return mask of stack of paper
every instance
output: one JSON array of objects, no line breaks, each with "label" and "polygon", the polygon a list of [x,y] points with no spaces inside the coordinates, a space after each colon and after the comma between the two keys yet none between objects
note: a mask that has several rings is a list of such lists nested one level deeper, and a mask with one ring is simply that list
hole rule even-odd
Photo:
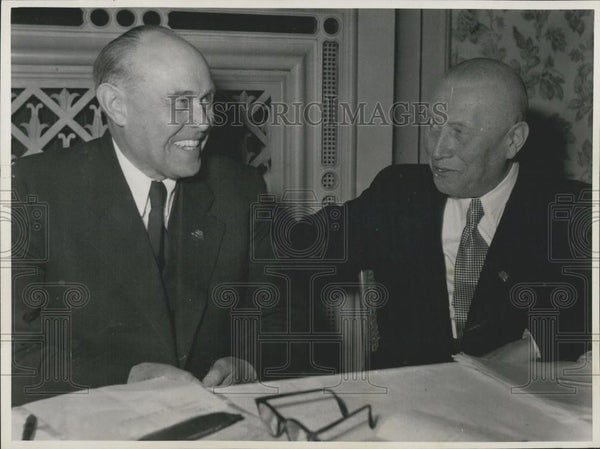
[{"label": "stack of paper", "polygon": [[20,439],[25,420],[29,414],[35,414],[38,420],[38,429],[34,439],[93,440],[135,440],[149,433],[199,415],[221,411],[227,411],[229,407],[224,400],[204,389],[199,382],[173,382],[173,380],[162,377],[136,383],[110,386],[91,390],[85,393],[74,393],[58,396],[17,407],[13,410],[12,440]]}]

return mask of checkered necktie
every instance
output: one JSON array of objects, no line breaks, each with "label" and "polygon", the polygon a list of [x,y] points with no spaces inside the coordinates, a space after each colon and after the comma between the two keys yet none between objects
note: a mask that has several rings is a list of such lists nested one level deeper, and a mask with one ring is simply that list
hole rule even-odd
[{"label": "checkered necktie", "polygon": [[488,248],[487,244],[479,232],[477,227],[484,214],[484,211],[480,199],[472,199],[467,212],[467,222],[462,234],[455,265],[455,277],[453,303],[457,333],[457,337],[461,339],[474,292],[476,288],[481,270],[483,266]]}]

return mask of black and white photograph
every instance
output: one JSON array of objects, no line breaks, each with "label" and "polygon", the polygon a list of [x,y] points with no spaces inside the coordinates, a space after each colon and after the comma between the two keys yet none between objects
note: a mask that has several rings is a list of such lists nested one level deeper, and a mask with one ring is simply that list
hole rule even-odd
[{"label": "black and white photograph", "polygon": [[45,446],[57,441],[121,446],[132,440],[135,447],[276,447],[296,442],[387,447],[390,441],[401,447],[482,447],[497,442],[512,447],[596,447],[600,446],[599,323],[599,124],[593,95],[599,3],[591,1],[501,2],[252,2],[62,1],[11,0],[1,3],[0,226],[2,447]]}]

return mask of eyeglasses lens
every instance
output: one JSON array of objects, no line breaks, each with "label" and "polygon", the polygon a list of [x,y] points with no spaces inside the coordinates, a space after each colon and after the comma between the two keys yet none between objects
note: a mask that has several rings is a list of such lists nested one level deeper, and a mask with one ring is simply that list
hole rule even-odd
[{"label": "eyeglasses lens", "polygon": [[286,421],[286,432],[287,436],[290,441],[308,441],[308,435],[305,430],[301,427],[294,421]]},{"label": "eyeglasses lens", "polygon": [[279,432],[279,420],[271,408],[264,403],[260,403],[258,408],[260,417],[263,422],[266,426],[272,436],[278,436]]}]

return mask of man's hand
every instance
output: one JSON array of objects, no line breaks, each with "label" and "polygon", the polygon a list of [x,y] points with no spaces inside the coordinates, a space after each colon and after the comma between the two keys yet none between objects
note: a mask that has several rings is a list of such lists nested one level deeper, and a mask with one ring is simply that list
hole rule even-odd
[{"label": "man's hand", "polygon": [[127,384],[160,377],[165,377],[176,381],[199,382],[199,381],[194,375],[189,372],[167,364],[145,362],[134,366],[131,369],[128,377]]},{"label": "man's hand", "polygon": [[202,380],[202,384],[206,387],[228,386],[233,384],[240,383],[252,382],[257,380],[257,374],[252,365],[245,360],[233,357],[224,357],[216,361]]}]

